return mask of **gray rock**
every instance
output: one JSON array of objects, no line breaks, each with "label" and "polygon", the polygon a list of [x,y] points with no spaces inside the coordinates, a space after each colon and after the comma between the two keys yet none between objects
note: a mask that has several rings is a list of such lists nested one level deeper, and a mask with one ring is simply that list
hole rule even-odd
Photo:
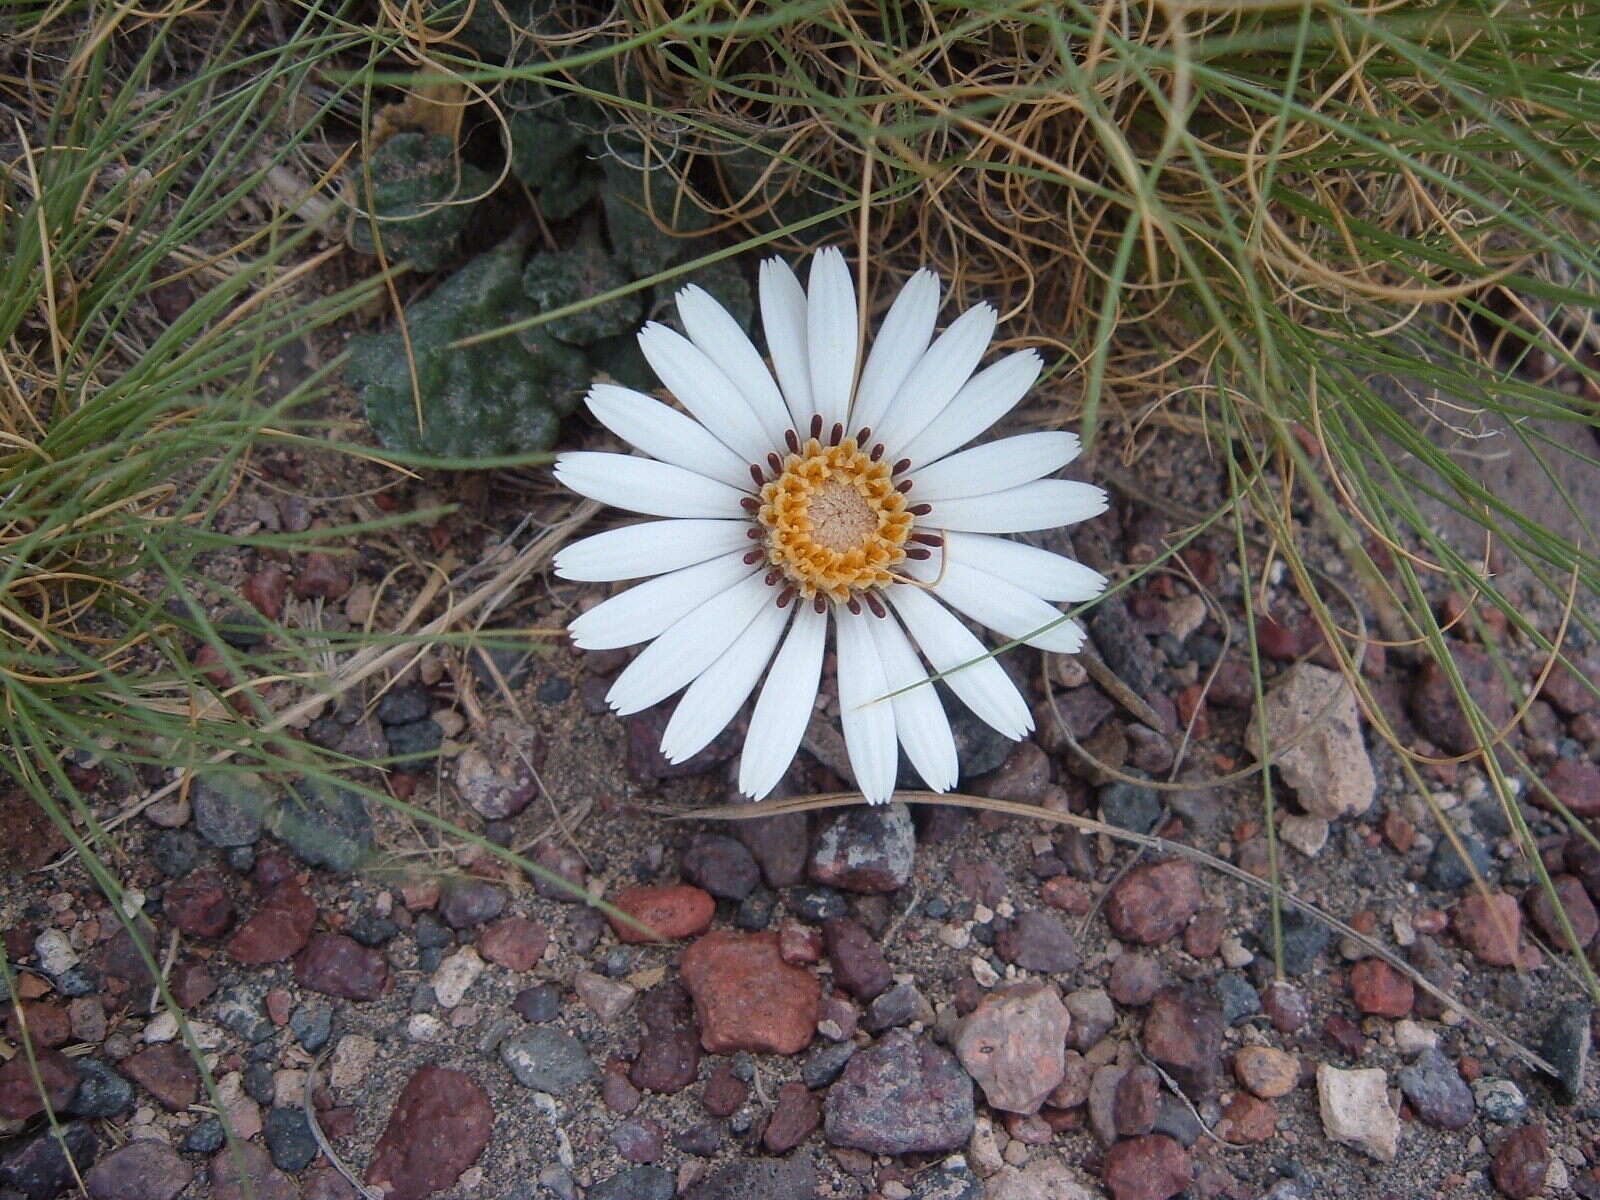
[{"label": "gray rock", "polygon": [[1526,1099],[1520,1088],[1511,1080],[1499,1078],[1481,1078],[1473,1082],[1472,1091],[1478,1108],[1486,1118],[1500,1124],[1510,1124],[1520,1119],[1527,1111]]},{"label": "gray rock", "polygon": [[848,808],[826,822],[817,835],[809,861],[810,876],[817,882],[855,892],[880,893],[895,891],[910,877],[915,849],[915,831],[909,809],[902,803],[874,806]]},{"label": "gray rock", "polygon": [[[437,754],[443,742],[443,728],[431,718],[406,724],[386,726],[384,733],[390,754],[403,759],[416,759]],[[410,765],[415,769],[423,764],[414,762]]]},{"label": "gray rock", "polygon": [[362,796],[353,789],[305,775],[294,782],[292,793],[274,813],[269,829],[308,865],[346,874],[355,868],[372,849],[373,822]]},{"label": "gray rock", "polygon": [[[1339,672],[1301,661],[1282,675],[1265,698],[1264,711],[1269,747],[1274,753],[1274,764],[1310,816],[1330,820],[1367,811],[1376,792],[1376,778],[1361,734],[1360,717],[1353,689]],[[1261,749],[1262,711],[1258,709],[1245,734],[1245,745],[1255,754]],[[1278,748],[1292,741],[1286,750]]]},{"label": "gray rock", "polygon": [[982,1182],[973,1174],[963,1155],[953,1155],[933,1170],[924,1172],[918,1176],[912,1185],[911,1200],[980,1200],[982,1193]]},{"label": "gray rock", "polygon": [[950,1151],[965,1146],[975,1125],[973,1082],[950,1052],[898,1029],[886,1035],[879,1043],[857,1053],[828,1092],[824,1106],[824,1133],[829,1144],[851,1147],[876,1154],[933,1153]]},{"label": "gray rock", "polygon": [[1215,986],[1218,997],[1222,1004],[1224,1020],[1227,1025],[1232,1026],[1262,1011],[1259,993],[1243,976],[1236,972],[1224,972],[1218,976]]},{"label": "gray rock", "polygon": [[91,1127],[85,1121],[62,1125],[60,1138],[49,1128],[42,1129],[0,1160],[0,1187],[10,1187],[28,1200],[52,1200],[74,1185],[73,1164],[80,1173],[87,1172],[95,1161],[98,1145]]},{"label": "gray rock", "polygon": [[[1330,944],[1332,936],[1328,928],[1321,922],[1297,909],[1285,907],[1282,913],[1282,970],[1289,979],[1305,975],[1311,968],[1316,959]],[[1269,914],[1265,914],[1257,934],[1259,944],[1269,956],[1272,952],[1273,940]]]},{"label": "gray rock", "polygon": [[1575,1002],[1563,1006],[1545,1030],[1540,1045],[1541,1055],[1555,1067],[1559,1095],[1563,1103],[1574,1104],[1582,1093],[1592,1036],[1592,1011],[1586,1003]]},{"label": "gray rock", "polygon": [[1153,831],[1161,816],[1162,806],[1159,794],[1152,788],[1122,781],[1102,786],[1096,794],[1104,820],[1110,824],[1136,833],[1147,834]]},{"label": "gray rock", "polygon": [[273,1165],[281,1170],[292,1173],[305,1169],[318,1154],[318,1146],[302,1108],[272,1107],[266,1113],[263,1120],[263,1134]]},{"label": "gray rock", "polygon": [[[1471,882],[1472,876],[1466,864],[1448,838],[1441,836],[1428,864],[1426,881],[1430,887],[1443,891],[1459,890]],[[1490,879],[1493,863],[1488,851],[1480,840],[1468,834],[1461,834],[1462,842],[1472,863],[1483,878]]]},{"label": "gray rock", "polygon": [[706,1179],[683,1193],[681,1200],[809,1200],[814,1200],[818,1184],[815,1166],[810,1158],[801,1152],[786,1159],[739,1159],[719,1169]]},{"label": "gray rock", "polygon": [[672,1200],[676,1192],[676,1182],[673,1173],[663,1168],[654,1166],[639,1166],[621,1172],[589,1188],[587,1195],[589,1200]]},{"label": "gray rock", "polygon": [[79,1087],[67,1107],[70,1114],[90,1118],[111,1118],[122,1114],[132,1107],[134,1099],[134,1088],[131,1082],[102,1061],[92,1058],[82,1058],[75,1061],[79,1074]]},{"label": "gray rock", "polygon": [[586,1050],[575,1038],[560,1029],[537,1027],[501,1042],[500,1055],[519,1083],[531,1089],[564,1095],[593,1078],[597,1072]]},{"label": "gray rock", "polygon": [[257,841],[278,797],[276,790],[258,775],[252,772],[219,773],[198,778],[191,791],[193,818],[197,830],[208,843],[220,849],[251,845]]},{"label": "gray rock", "polygon": [[1420,1118],[1428,1124],[1451,1130],[1463,1129],[1474,1118],[1475,1106],[1471,1091],[1454,1063],[1435,1047],[1426,1047],[1413,1064],[1399,1071],[1398,1081],[1403,1093]]},{"label": "gray rock", "polygon": [[801,1068],[802,1079],[809,1089],[818,1090],[829,1086],[837,1080],[857,1050],[856,1043],[847,1040],[842,1042],[820,1047],[808,1055]]},{"label": "gray rock", "polygon": [[494,919],[502,913],[507,902],[506,891],[482,879],[462,879],[451,882],[444,890],[439,903],[439,914],[452,929],[465,930]]},{"label": "gray rock", "polygon": [[306,1051],[313,1054],[318,1053],[327,1043],[331,1035],[332,1015],[330,1008],[320,1005],[302,1003],[292,1011],[289,1021],[290,1031]]}]

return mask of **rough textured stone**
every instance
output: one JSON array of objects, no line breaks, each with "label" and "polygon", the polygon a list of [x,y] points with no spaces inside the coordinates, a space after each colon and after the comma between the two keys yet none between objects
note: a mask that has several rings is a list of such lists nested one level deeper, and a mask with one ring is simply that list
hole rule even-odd
[{"label": "rough textured stone", "polygon": [[1325,1133],[1331,1139],[1355,1147],[1380,1162],[1393,1162],[1397,1152],[1400,1129],[1398,1116],[1389,1106],[1386,1074],[1380,1069],[1339,1070],[1324,1063],[1318,1066],[1317,1081],[1320,1110]]},{"label": "rough textured stone", "polygon": [[316,922],[317,912],[315,904],[296,881],[289,880],[280,884],[270,892],[259,910],[236,930],[226,944],[227,953],[237,961],[250,966],[287,960],[304,947]]},{"label": "rough textured stone", "polygon": [[1508,966],[1517,963],[1521,942],[1521,913],[1515,898],[1503,893],[1491,893],[1486,897],[1475,892],[1461,901],[1453,915],[1452,924],[1463,945],[1479,960],[1490,965]]},{"label": "rough textured stone", "polygon": [[1588,1003],[1577,1001],[1562,1005],[1545,1028],[1539,1044],[1540,1053],[1555,1069],[1555,1078],[1559,1086],[1559,1097],[1563,1103],[1575,1104],[1583,1091],[1593,1032],[1593,1014]]},{"label": "rough textured stone", "polygon": [[755,858],[746,846],[734,838],[722,835],[704,834],[695,837],[682,855],[682,871],[688,880],[716,897],[732,900],[742,900],[751,893],[760,882],[761,870]]},{"label": "rough textured stone", "polygon": [[1110,1031],[1116,1020],[1116,1012],[1110,996],[1104,989],[1095,987],[1079,989],[1065,996],[1064,1002],[1071,1019],[1068,1044],[1076,1050],[1086,1051],[1096,1044]]},{"label": "rough textured stone", "polygon": [[174,1200],[193,1179],[193,1169],[169,1147],[159,1142],[146,1140],[131,1142],[106,1156],[86,1174],[85,1183],[92,1200]]},{"label": "rough textured stone", "polygon": [[1241,1085],[1260,1098],[1271,1099],[1286,1095],[1297,1086],[1299,1074],[1299,1060],[1293,1055],[1273,1047],[1247,1046],[1239,1049],[1234,1056],[1234,1073]]},{"label": "rough textured stone", "polygon": [[824,944],[834,969],[835,982],[860,1000],[869,1001],[885,991],[893,981],[892,971],[877,941],[858,923],[848,918],[832,918],[823,923]]},{"label": "rough textured stone", "polygon": [[374,1000],[382,995],[388,978],[387,962],[379,951],[365,947],[342,934],[320,934],[313,938],[295,960],[295,979],[302,987],[347,1000],[361,1001]]},{"label": "rough textured stone", "polygon": [[776,890],[800,884],[804,878],[809,844],[808,815],[802,812],[733,822],[733,834],[751,853],[759,865],[768,886]]},{"label": "rough textured stone", "polygon": [[1168,1200],[1189,1186],[1193,1172],[1188,1153],[1180,1143],[1164,1135],[1152,1134],[1119,1142],[1107,1151],[1104,1162],[1103,1178],[1114,1200]]},{"label": "rough textured stone", "polygon": [[1223,1109],[1217,1129],[1222,1136],[1235,1143],[1255,1144],[1266,1141],[1276,1134],[1278,1113],[1273,1104],[1246,1093],[1236,1093]]},{"label": "rough textured stone", "polygon": [[182,1111],[195,1102],[199,1095],[200,1083],[199,1073],[188,1051],[176,1042],[152,1045],[120,1063],[122,1071],[152,1095],[169,1111]]},{"label": "rough textured stone", "polygon": [[816,882],[850,891],[868,893],[882,893],[897,890],[909,877],[914,860],[915,834],[909,809],[903,804],[895,803],[846,809],[827,821],[818,832],[809,860],[809,873]]},{"label": "rough textured stone", "polygon": [[[1101,1191],[1057,1157],[1049,1156],[1033,1159],[1021,1167],[1004,1166],[986,1181],[981,1194],[984,1200],[1104,1200]],[[977,1200],[978,1192],[975,1185],[971,1193],[930,1191],[914,1193],[915,1200],[947,1200]]]},{"label": "rough textured stone", "polygon": [[1165,989],[1153,999],[1143,1032],[1144,1049],[1150,1058],[1169,1072],[1188,1095],[1197,1099],[1211,1092],[1219,1070],[1224,1023],[1221,1005],[1209,990],[1198,986]]},{"label": "rough textured stone", "polygon": [[815,1200],[817,1180],[815,1167],[808,1157],[797,1155],[784,1160],[764,1159],[747,1159],[737,1160],[719,1169],[706,1179],[683,1192],[681,1200]]},{"label": "rough textured stone", "polygon": [[854,1055],[838,1081],[828,1091],[824,1106],[824,1132],[829,1143],[884,1155],[947,1152],[963,1146],[971,1135],[975,1121],[973,1084],[951,1053],[898,1029],[884,1036],[879,1043]]},{"label": "rough textured stone", "polygon": [[1053,913],[1040,910],[1028,910],[1017,915],[1009,927],[995,937],[995,949],[1002,959],[1024,970],[1046,973],[1061,973],[1073,971],[1078,966],[1079,956],[1075,940],[1061,919]]},{"label": "rough textured stone", "polygon": [[1519,1127],[1504,1136],[1495,1150],[1491,1166],[1491,1175],[1498,1190],[1510,1200],[1529,1200],[1544,1190],[1551,1162],[1550,1154],[1544,1126],[1536,1124]]},{"label": "rough textured stone", "polygon": [[487,1144],[495,1115],[485,1090],[464,1072],[430,1064],[415,1072],[402,1090],[364,1176],[368,1185],[388,1189],[387,1200],[423,1200],[437,1191],[452,1186],[460,1175],[475,1162]]},{"label": "rough textured stone", "polygon": [[[1591,761],[1575,758],[1564,758],[1556,762],[1545,777],[1545,782],[1557,798],[1576,816],[1586,819],[1600,814],[1600,766]],[[1533,795],[1536,802],[1543,801],[1543,792],[1535,791]]]},{"label": "rough textured stone", "polygon": [[1361,960],[1351,968],[1349,979],[1357,1009],[1366,1014],[1395,1018],[1403,1017],[1410,1012],[1414,1002],[1414,986],[1411,980],[1382,960],[1374,957]]},{"label": "rough textured stone", "polygon": [[163,896],[163,911],[180,931],[190,936],[212,938],[220,936],[228,927],[234,916],[232,896],[229,889],[215,872],[203,870],[194,872],[170,885]]},{"label": "rough textured stone", "polygon": [[805,1140],[821,1123],[821,1102],[804,1083],[786,1083],[779,1088],[775,1107],[763,1135],[762,1144],[770,1154],[784,1154]]},{"label": "rough textured stone", "polygon": [[629,1080],[636,1088],[666,1094],[677,1093],[696,1079],[701,1054],[691,998],[681,983],[672,981],[658,985],[645,993],[639,1004],[639,1018],[645,1032],[639,1053],[629,1072]]},{"label": "rough textured stone", "polygon": [[564,1030],[542,1027],[527,1031],[500,1043],[500,1056],[520,1084],[531,1089],[564,1095],[593,1078],[597,1072],[584,1046]]},{"label": "rough textured stone", "polygon": [[1113,932],[1120,940],[1149,945],[1161,944],[1182,932],[1200,906],[1202,896],[1195,868],[1187,861],[1176,860],[1138,867],[1129,872],[1112,889],[1106,900],[1106,918]]},{"label": "rough textured stone", "polygon": [[[1359,712],[1353,691],[1342,674],[1303,661],[1286,672],[1265,697],[1265,726],[1275,765],[1309,815],[1329,820],[1366,811],[1376,792],[1376,778],[1361,734]],[[1260,752],[1262,714],[1253,714],[1244,742],[1252,753]],[[1281,750],[1293,738],[1295,744]]]},{"label": "rough textured stone", "polygon": [[541,923],[512,915],[493,922],[480,934],[477,942],[478,950],[485,960],[518,972],[531,970],[542,958],[549,943],[549,933]]},{"label": "rough textured stone", "polygon": [[88,1171],[94,1162],[98,1148],[97,1139],[88,1121],[62,1124],[60,1140],[51,1129],[42,1129],[19,1144],[13,1143],[0,1163],[0,1189],[12,1189],[26,1200],[49,1200],[68,1191],[75,1183],[73,1168],[80,1174]]},{"label": "rough textured stone", "polygon": [[993,1108],[1014,1113],[1035,1114],[1065,1073],[1065,1042],[1072,1020],[1054,985],[1041,982],[1026,982],[988,993],[962,1022],[954,1042],[956,1053]]},{"label": "rough textured stone", "polygon": [[673,940],[694,936],[708,927],[715,912],[715,901],[709,893],[700,888],[687,885],[642,886],[625,889],[611,900],[615,907],[649,929],[649,933],[608,913],[608,919],[619,940],[628,943],[645,943],[659,939]]},{"label": "rough textured stone", "polygon": [[820,986],[813,974],[782,961],[777,932],[742,934],[720,930],[701,937],[684,954],[681,965],[682,978],[694,1001],[704,1049],[714,1054],[741,1051],[794,1054],[806,1046],[815,1032]]},{"label": "rough textured stone", "polygon": [[[211,1190],[208,1200],[300,1200],[301,1193],[291,1177],[273,1164],[267,1151],[249,1142],[241,1141],[238,1146],[239,1156],[235,1157],[233,1150],[225,1146],[218,1148],[211,1160]],[[244,1171],[239,1170],[241,1158]]]},{"label": "rough textured stone", "polygon": [[[1573,875],[1557,875],[1551,880],[1560,906],[1572,927],[1580,947],[1588,947],[1600,930],[1600,918],[1581,881]],[[1542,887],[1536,885],[1529,889],[1528,904],[1530,916],[1551,945],[1558,950],[1570,952],[1570,945],[1560,922],[1556,905]]]},{"label": "rough textured stone", "polygon": [[454,930],[467,930],[494,919],[503,912],[508,898],[504,889],[483,879],[457,879],[442,889],[438,905],[439,916]]},{"label": "rough textured stone", "polygon": [[1400,1088],[1420,1119],[1431,1125],[1452,1130],[1464,1128],[1475,1116],[1475,1105],[1471,1091],[1454,1063],[1435,1047],[1425,1048],[1413,1064],[1400,1070],[1398,1077]]}]

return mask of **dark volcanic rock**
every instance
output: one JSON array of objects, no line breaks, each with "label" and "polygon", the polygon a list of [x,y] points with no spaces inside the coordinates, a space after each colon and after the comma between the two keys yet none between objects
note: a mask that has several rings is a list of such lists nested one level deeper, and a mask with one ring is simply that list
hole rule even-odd
[{"label": "dark volcanic rock", "polygon": [[380,952],[362,946],[346,936],[338,934],[320,934],[313,939],[295,960],[295,977],[300,986],[343,999],[363,1001],[376,999],[383,994],[388,975],[387,962]]},{"label": "dark volcanic rock", "polygon": [[416,1070],[402,1090],[364,1176],[368,1185],[388,1189],[388,1200],[421,1200],[453,1185],[462,1172],[475,1162],[487,1144],[495,1114],[485,1090],[468,1075],[458,1070],[431,1064]]},{"label": "dark volcanic rock", "polygon": [[887,1034],[878,1044],[854,1054],[838,1081],[828,1091],[824,1108],[825,1135],[829,1143],[886,1155],[945,1152],[963,1146],[971,1135],[975,1121],[973,1083],[950,1052],[899,1030]]}]

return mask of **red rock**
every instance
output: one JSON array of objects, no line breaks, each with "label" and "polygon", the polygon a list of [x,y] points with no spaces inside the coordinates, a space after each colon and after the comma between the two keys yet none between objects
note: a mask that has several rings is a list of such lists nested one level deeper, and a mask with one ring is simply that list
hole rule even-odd
[{"label": "red rock", "polygon": [[743,1050],[793,1055],[808,1045],[815,1031],[820,987],[816,978],[804,970],[782,962],[777,932],[744,934],[720,930],[700,937],[683,955],[680,974],[693,999],[701,1030],[702,1047],[713,1054]]},{"label": "red rock", "polygon": [[[267,1150],[248,1142],[239,1142],[237,1158],[233,1148],[225,1147],[214,1155],[211,1162],[211,1183],[210,1200],[299,1200],[300,1192],[292,1179],[272,1163]],[[240,1169],[241,1159],[243,1164],[242,1179]]]},{"label": "red rock", "polygon": [[1384,836],[1395,850],[1402,854],[1407,854],[1415,843],[1416,831],[1412,823],[1397,811],[1391,810],[1384,815],[1382,826]]},{"label": "red rock", "polygon": [[20,1045],[26,1036],[36,1050],[58,1048],[72,1039],[71,1021],[66,1010],[55,1004],[38,1001],[22,1001],[19,1011],[14,1007],[8,1011],[5,1024],[7,1037]]},{"label": "red rock", "polygon": [[780,952],[785,962],[797,966],[813,965],[820,960],[823,948],[822,936],[817,930],[796,920],[786,920],[779,926]]},{"label": "red rock", "polygon": [[762,1138],[763,1147],[771,1154],[780,1155],[799,1145],[817,1128],[821,1121],[821,1102],[804,1083],[792,1082],[779,1087],[777,1102]]},{"label": "red rock", "polygon": [[337,600],[350,590],[352,578],[341,564],[341,560],[326,552],[315,551],[307,554],[295,577],[294,586],[295,594],[302,599],[322,598],[328,600]]},{"label": "red rock", "polygon": [[1165,977],[1159,963],[1147,953],[1123,952],[1113,961],[1108,980],[1107,989],[1112,998],[1119,1003],[1133,1007],[1141,1007],[1149,1003],[1161,986]]},{"label": "red rock", "polygon": [[702,1089],[701,1102],[707,1113],[714,1117],[723,1118],[730,1116],[744,1104],[748,1097],[749,1090],[748,1085],[734,1074],[729,1063],[721,1063],[714,1069]]},{"label": "red rock", "polygon": [[1106,903],[1106,916],[1113,932],[1119,939],[1149,945],[1161,944],[1181,932],[1198,909],[1202,899],[1197,875],[1192,864],[1182,859],[1140,867],[1131,871],[1113,887]]},{"label": "red rock", "polygon": [[36,1064],[51,1110],[59,1112],[72,1098],[78,1087],[79,1073],[72,1061],[58,1051],[40,1047],[35,1053],[32,1065],[26,1053],[18,1052],[0,1067],[0,1117],[16,1120],[27,1120],[45,1111],[45,1103],[33,1078],[33,1069]]},{"label": "red rock", "polygon": [[1089,912],[1093,905],[1093,894],[1085,883],[1066,875],[1058,875],[1047,880],[1040,886],[1040,898],[1047,905],[1080,916]]},{"label": "red rock", "polygon": [[154,1096],[169,1111],[176,1112],[186,1110],[199,1097],[200,1079],[197,1068],[187,1049],[175,1041],[153,1045],[124,1060],[120,1065],[120,1070]]},{"label": "red rock", "polygon": [[172,1200],[186,1188],[193,1178],[193,1169],[164,1143],[152,1140],[134,1140],[108,1154],[85,1174],[84,1180],[89,1196],[97,1200]]},{"label": "red rock", "polygon": [[1161,1082],[1154,1070],[1142,1064],[1136,1064],[1123,1073],[1117,1083],[1113,1097],[1113,1121],[1119,1137],[1143,1136],[1152,1132],[1157,1119],[1161,1092]]},{"label": "red rock", "polygon": [[629,1080],[636,1088],[672,1095],[696,1080],[701,1055],[691,1000],[685,988],[675,980],[651,988],[639,1001],[639,1018],[644,1030],[639,1053],[629,1073]]},{"label": "red rock", "polygon": [[835,983],[862,1001],[869,1001],[888,989],[893,981],[892,971],[877,941],[858,923],[847,918],[831,918],[823,924],[823,941],[833,966]]},{"label": "red rock", "polygon": [[[1552,880],[1557,897],[1572,926],[1580,947],[1588,947],[1600,930],[1600,918],[1580,879],[1571,875],[1557,875]],[[1530,916],[1556,950],[1570,950],[1565,932],[1561,926],[1555,905],[1541,886],[1529,888],[1528,903]]]},{"label": "red rock", "polygon": [[294,1003],[293,994],[286,988],[276,987],[268,990],[264,999],[265,1007],[269,1018],[275,1026],[281,1028],[287,1025]]},{"label": "red rock", "polygon": [[174,999],[181,1008],[186,1011],[200,1004],[216,991],[216,983],[209,971],[200,963],[189,962],[180,964],[172,972],[170,986]]},{"label": "red rock", "polygon": [[1224,1107],[1218,1129],[1219,1134],[1230,1141],[1248,1143],[1264,1142],[1276,1134],[1277,1113],[1274,1105],[1241,1091]]},{"label": "red rock", "polygon": [[232,921],[234,911],[231,893],[220,877],[213,871],[198,870],[169,885],[163,897],[163,912],[180,931],[190,936],[213,938],[221,935]]},{"label": "red rock", "polygon": [[[1576,816],[1584,818],[1600,815],[1600,765],[1580,759],[1559,759],[1543,780],[1557,798]],[[1544,807],[1551,807],[1541,790],[1533,789],[1532,796],[1534,802]]]},{"label": "red rock", "polygon": [[1226,929],[1227,915],[1223,909],[1211,907],[1199,910],[1184,931],[1184,944],[1185,952],[1196,958],[1208,958],[1217,954],[1220,948],[1221,939]]},{"label": "red rock", "polygon": [[287,592],[288,578],[282,568],[276,565],[268,565],[251,575],[241,589],[242,596],[270,621],[279,619]]},{"label": "red rock", "polygon": [[1115,1200],[1167,1200],[1185,1189],[1191,1181],[1192,1171],[1188,1152],[1175,1140],[1164,1135],[1153,1134],[1117,1142],[1105,1155],[1102,1177]]},{"label": "red rock", "polygon": [[305,946],[318,915],[315,904],[298,883],[290,879],[281,883],[271,891],[262,907],[239,927],[224,947],[236,961],[251,965],[283,961],[295,955]]},{"label": "red rock", "polygon": [[387,1200],[421,1200],[453,1185],[460,1175],[477,1160],[487,1144],[495,1115],[487,1093],[472,1077],[460,1071],[431,1064],[418,1069],[403,1087],[365,1174],[365,1181],[377,1189],[387,1188]]},{"label": "red rock", "polygon": [[1374,957],[1361,960],[1350,970],[1350,984],[1357,1008],[1365,1014],[1397,1018],[1409,1014],[1414,1002],[1414,987],[1411,981],[1383,960]]},{"label": "red rock", "polygon": [[[1579,672],[1564,664],[1558,663],[1547,676],[1539,696],[1568,716],[1575,716],[1600,710],[1600,698],[1585,685]],[[1588,662],[1581,664],[1590,679],[1600,679],[1600,659],[1591,658]]]},{"label": "red rock", "polygon": [[362,946],[345,935],[326,933],[315,936],[296,958],[294,966],[295,979],[303,987],[339,998],[357,1001],[374,1000],[383,994],[388,974],[387,962],[379,951]]},{"label": "red rock", "polygon": [[1491,1166],[1491,1175],[1498,1190],[1510,1200],[1529,1200],[1544,1189],[1550,1162],[1550,1155],[1544,1125],[1525,1125],[1509,1132],[1501,1141],[1495,1151]]},{"label": "red rock", "polygon": [[619,893],[612,902],[615,907],[653,931],[653,936],[613,916],[607,916],[618,938],[627,944],[686,938],[702,932],[709,926],[715,911],[715,899],[703,889],[689,885],[634,886]]},{"label": "red rock", "polygon": [[985,996],[958,1028],[953,1046],[965,1070],[983,1091],[991,1107],[1004,1111],[1030,1115],[1036,1112],[1064,1077],[1066,1039],[1072,1020],[1055,985],[1039,981],[1028,981],[1000,988]]},{"label": "red rock", "polygon": [[478,949],[485,960],[518,971],[528,971],[541,960],[549,943],[548,931],[541,923],[514,916],[501,918],[486,927],[478,938]]},{"label": "red rock", "polygon": [[1257,642],[1262,653],[1277,661],[1290,661],[1316,648],[1321,642],[1321,633],[1313,623],[1308,621],[1291,625],[1281,624],[1271,617],[1259,617],[1256,623]]},{"label": "red rock", "polygon": [[1167,1070],[1192,1099],[1208,1094],[1214,1085],[1220,1065],[1224,1020],[1220,1004],[1208,990],[1197,986],[1170,988],[1158,993],[1152,1002],[1143,1033],[1145,1051],[1155,1063]]},{"label": "red rock", "polygon": [[1509,966],[1517,962],[1521,936],[1521,914],[1515,898],[1503,893],[1492,893],[1487,898],[1475,892],[1461,901],[1453,915],[1453,925],[1464,946],[1480,960],[1491,965]]}]

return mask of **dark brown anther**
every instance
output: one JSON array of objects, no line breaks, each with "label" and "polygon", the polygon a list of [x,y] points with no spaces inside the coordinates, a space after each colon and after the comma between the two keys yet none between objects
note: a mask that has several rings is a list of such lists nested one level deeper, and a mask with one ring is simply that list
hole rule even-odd
[{"label": "dark brown anther", "polygon": [[912,506],[907,510],[912,516],[925,516],[932,512],[932,505],[925,503]]},{"label": "dark brown anther", "polygon": [[840,423],[836,422],[833,426],[830,435],[830,444],[837,446],[842,441],[844,433],[844,426]]},{"label": "dark brown anther", "polygon": [[765,555],[764,549],[757,547],[747,552],[743,557],[743,562],[748,565],[753,565],[762,559]]},{"label": "dark brown anther", "polygon": [[903,473],[909,469],[911,465],[911,459],[905,458],[898,461],[892,469],[891,474],[898,475]]},{"label": "dark brown anther", "polygon": [[791,453],[798,454],[801,448],[799,438],[795,430],[790,429],[785,431],[785,442]]},{"label": "dark brown anther", "polygon": [[820,592],[813,597],[813,605],[814,611],[818,614],[823,614],[826,610],[826,599]]},{"label": "dark brown anther", "polygon": [[820,440],[824,423],[821,414],[813,414],[810,423],[810,438]]},{"label": "dark brown anther", "polygon": [[895,490],[903,494],[907,493],[913,488],[913,480],[907,479],[899,482],[896,486]]},{"label": "dark brown anther", "polygon": [[910,535],[911,541],[927,546],[942,546],[944,541],[942,536],[938,534],[921,532],[915,532]]},{"label": "dark brown anther", "polygon": [[751,464],[749,470],[756,486],[759,488],[763,486],[765,482],[765,478],[759,466],[755,464]]},{"label": "dark brown anther", "polygon": [[760,526],[751,526],[747,531],[746,536],[751,539],[757,539],[763,537],[765,532]]},{"label": "dark brown anther", "polygon": [[796,589],[792,585],[783,589],[779,594],[776,600],[777,607],[784,608],[793,600],[796,594]]},{"label": "dark brown anther", "polygon": [[741,506],[747,511],[754,513],[759,511],[760,507],[760,503],[756,498],[747,496],[741,499]]},{"label": "dark brown anther", "polygon": [[767,586],[775,586],[783,576],[783,572],[778,568],[773,568],[764,576],[764,581]]},{"label": "dark brown anther", "polygon": [[866,447],[872,431],[869,427],[863,427],[858,433],[856,439],[858,447]]},{"label": "dark brown anther", "polygon": [[887,616],[886,610],[881,600],[875,592],[866,592],[865,596],[866,604],[874,616],[881,619]]},{"label": "dark brown anther", "polygon": [[912,547],[905,550],[904,553],[906,558],[919,561],[931,558],[931,551],[922,547]]},{"label": "dark brown anther", "polygon": [[874,445],[869,455],[869,460],[875,462],[880,461],[886,449],[880,442],[879,444]]},{"label": "dark brown anther", "polygon": [[850,612],[855,615],[860,615],[862,611],[861,602],[856,596],[852,595],[847,602],[847,607]]},{"label": "dark brown anther", "polygon": [[782,474],[782,461],[778,455],[774,452],[769,452],[767,458],[767,462],[774,476]]}]

